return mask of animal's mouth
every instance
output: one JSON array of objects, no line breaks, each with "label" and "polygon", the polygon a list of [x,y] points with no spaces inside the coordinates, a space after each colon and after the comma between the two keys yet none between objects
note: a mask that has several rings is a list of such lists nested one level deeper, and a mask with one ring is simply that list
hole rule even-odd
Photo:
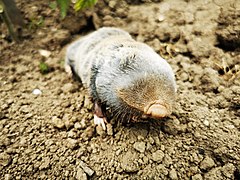
[{"label": "animal's mouth", "polygon": [[144,108],[144,114],[148,116],[150,116],[154,118],[162,118],[167,116],[171,114],[171,111],[169,107],[160,100],[156,100],[158,101],[154,101],[150,103],[146,106]]}]

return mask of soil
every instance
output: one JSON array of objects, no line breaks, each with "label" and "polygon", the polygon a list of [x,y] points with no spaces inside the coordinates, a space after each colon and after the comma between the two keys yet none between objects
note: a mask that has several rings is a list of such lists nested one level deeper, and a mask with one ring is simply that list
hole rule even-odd
[{"label": "soil", "polygon": [[[239,76],[240,58],[240,5],[238,1],[211,0],[201,1],[181,0],[149,1],[109,0],[99,1],[93,9],[77,12],[70,10],[67,17],[62,20],[57,9],[52,2],[42,0],[36,1],[31,0],[25,1],[16,0],[17,5],[22,12],[26,27],[22,35],[22,40],[20,44],[11,41],[5,24],[0,22],[0,159],[0,179],[132,179],[190,179],[194,180],[209,179],[240,179],[240,80]],[[125,29],[137,40],[148,44],[171,64],[175,72],[178,88],[176,104],[173,114],[169,117],[159,121],[135,123],[124,126],[118,126],[112,120],[107,132],[93,125],[92,103],[80,83],[68,77],[63,68],[65,46],[74,40],[102,26],[113,26]]]}]

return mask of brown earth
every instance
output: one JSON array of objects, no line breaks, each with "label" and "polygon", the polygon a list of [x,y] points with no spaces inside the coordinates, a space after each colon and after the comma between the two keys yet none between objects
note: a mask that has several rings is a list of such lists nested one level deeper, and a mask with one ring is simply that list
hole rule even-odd
[{"label": "brown earth", "polygon": [[[76,13],[71,10],[65,20],[61,20],[58,9],[54,8],[52,3],[43,0],[37,1],[30,0],[26,1],[17,0],[17,4],[23,14],[27,27],[23,34],[23,42],[19,44],[12,42],[5,25],[0,21],[0,174],[0,179],[155,179],[190,179],[194,180],[209,179],[240,179],[240,82],[239,78],[240,52],[240,3],[236,1],[213,0],[199,1],[190,0],[142,1],[107,0],[98,2],[94,9]],[[85,91],[78,82],[68,77],[64,71],[63,64],[63,57],[64,47],[74,39],[102,26],[114,26],[122,28],[129,32],[138,40],[150,45],[171,64],[176,74],[178,93],[175,109],[171,117],[164,119],[159,122],[137,123],[126,126],[118,126],[112,121],[106,133],[93,125],[92,105]],[[48,65],[48,69],[41,73],[39,66],[43,62]],[[42,94],[34,95],[40,90]]]}]

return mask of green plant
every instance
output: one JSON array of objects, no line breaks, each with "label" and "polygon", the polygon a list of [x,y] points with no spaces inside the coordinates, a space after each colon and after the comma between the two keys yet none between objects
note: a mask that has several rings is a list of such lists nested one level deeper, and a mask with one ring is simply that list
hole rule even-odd
[{"label": "green plant", "polygon": [[53,10],[55,10],[57,7],[57,2],[49,2],[49,7]]},{"label": "green plant", "polygon": [[[77,11],[87,8],[91,7],[97,3],[97,0],[72,0],[72,1],[74,4],[74,9]],[[56,0],[56,1],[59,6],[62,19],[63,18],[65,18],[67,14],[68,8],[69,10],[71,0]]]},{"label": "green plant", "polygon": [[31,29],[38,29],[36,28],[40,27],[44,25],[44,18],[41,16],[37,18],[31,18],[30,21],[28,28]]},{"label": "green plant", "polygon": [[45,74],[49,73],[50,69],[48,65],[44,62],[40,62],[39,66],[40,72],[43,74]]}]

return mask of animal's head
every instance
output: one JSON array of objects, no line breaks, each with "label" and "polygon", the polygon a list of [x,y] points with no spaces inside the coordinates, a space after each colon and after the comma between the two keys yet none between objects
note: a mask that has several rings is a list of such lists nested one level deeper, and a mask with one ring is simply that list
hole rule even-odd
[{"label": "animal's head", "polygon": [[144,116],[149,116],[153,118],[161,118],[170,115],[172,112],[173,105],[175,100],[175,91],[176,91],[174,82],[170,79],[168,77],[156,75],[157,74],[144,74],[143,76],[138,78],[134,78],[134,79],[131,84],[128,85],[123,88],[118,89],[118,95],[121,99],[123,101],[128,105],[142,112]]},{"label": "animal's head", "polygon": [[170,115],[172,112],[173,105],[175,101],[176,86],[173,72],[169,64],[165,60],[161,58],[155,53],[151,53],[147,54],[141,53],[134,54],[130,56],[126,55],[120,63],[120,67],[123,77],[121,82],[119,82],[119,87],[117,90],[118,97],[124,102],[128,105],[138,110],[145,116],[149,116],[153,118],[161,118]]}]

